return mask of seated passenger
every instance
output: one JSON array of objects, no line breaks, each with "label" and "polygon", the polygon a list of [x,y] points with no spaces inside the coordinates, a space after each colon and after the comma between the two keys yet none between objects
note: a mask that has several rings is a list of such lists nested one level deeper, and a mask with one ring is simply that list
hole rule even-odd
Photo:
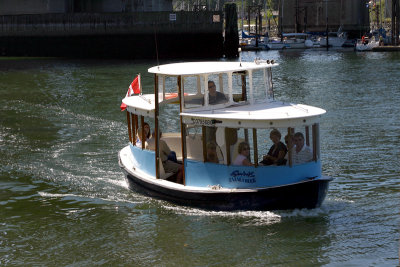
[{"label": "seated passenger", "polygon": [[209,104],[213,105],[227,102],[228,100],[224,94],[220,92],[216,91],[216,86],[214,82],[214,81],[209,80],[211,81],[208,81],[209,100]]},{"label": "seated passenger", "polygon": [[211,141],[207,143],[206,147],[207,151],[206,162],[219,163],[219,159],[218,158],[216,149],[217,147],[216,143],[212,141]]},{"label": "seated passenger", "polygon": [[[148,147],[147,145],[146,149],[153,150],[154,152],[155,148],[155,138],[152,137],[155,137],[155,132],[153,131],[150,139],[148,140],[147,141]],[[174,162],[177,162],[177,159],[175,151],[170,151],[170,153],[168,155],[168,160],[170,160]],[[160,130],[159,134],[159,138],[161,139],[162,135],[162,133]],[[164,140],[159,140],[162,141],[164,144],[165,142]]]},{"label": "seated passenger", "polygon": [[250,148],[248,143],[246,142],[241,142],[239,145],[238,151],[239,153],[235,159],[233,163],[233,165],[244,166],[254,166],[248,159],[248,158],[250,154]]},{"label": "seated passenger", "polygon": [[[226,144],[229,148],[230,158],[230,162],[233,162],[237,156],[238,152],[239,144],[242,142],[244,142],[244,139],[239,139],[238,136],[238,129],[234,128],[225,128]],[[223,149],[226,150],[226,149],[227,148]]]},{"label": "seated passenger", "polygon": [[304,143],[304,135],[300,132],[296,132],[293,138],[294,144],[294,145],[292,149],[292,154],[293,164],[301,164],[312,161],[313,159],[313,154],[311,148]]},{"label": "seated passenger", "polygon": [[146,122],[144,122],[144,126],[143,126],[144,128],[146,139],[150,139],[151,137],[151,133],[149,124]]},{"label": "seated passenger", "polygon": [[148,145],[146,141],[147,139],[145,135],[142,139],[142,129],[140,126],[137,131],[137,135],[136,133],[137,138],[135,144],[135,146],[142,148],[142,141],[146,142],[145,143],[145,148],[147,148],[147,144]]},{"label": "seated passenger", "polygon": [[[159,152],[160,158],[162,162],[164,170],[167,173],[175,173],[177,174],[175,182],[179,183],[183,183],[183,170],[182,165],[175,162],[171,160],[171,158],[174,152],[170,150],[169,146],[167,144],[164,140],[159,139]],[[155,150],[155,135],[153,132],[153,138],[150,139],[146,148],[150,150],[156,151]],[[160,139],[161,137],[161,131],[160,133]]]},{"label": "seated passenger", "polygon": [[270,133],[270,138],[273,143],[273,144],[269,150],[268,154],[264,156],[262,161],[260,163],[264,165],[284,165],[285,163],[285,159],[284,159],[287,152],[287,149],[285,145],[280,141],[281,137],[281,133],[276,129],[273,129]]},{"label": "seated passenger", "polygon": [[[287,134],[284,138],[286,146],[288,150],[292,148],[294,145],[293,138],[293,134]],[[289,140],[291,141],[289,144]]]},{"label": "seated passenger", "polygon": [[[291,150],[294,147],[293,134],[288,134],[283,138],[285,139],[285,143],[287,148],[287,151]],[[286,153],[286,154],[282,162],[282,165],[288,164],[288,161],[289,153]]]},{"label": "seated passenger", "polygon": [[[148,123],[146,122],[144,122],[143,126],[145,134],[146,140],[149,140],[151,138],[150,127]],[[142,143],[141,142],[137,136],[136,143],[140,142],[138,143]],[[139,128],[141,129],[141,127]],[[139,131],[141,132],[141,130]]]}]

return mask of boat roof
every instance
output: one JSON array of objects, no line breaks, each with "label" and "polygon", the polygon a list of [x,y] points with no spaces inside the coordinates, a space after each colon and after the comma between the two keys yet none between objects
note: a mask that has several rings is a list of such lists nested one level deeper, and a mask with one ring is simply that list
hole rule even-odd
[{"label": "boat roof", "polygon": [[249,70],[254,70],[263,69],[279,65],[273,61],[268,61],[260,60],[253,62],[228,62],[224,61],[204,62],[195,62],[175,63],[156,66],[149,68],[148,71],[150,73],[175,76],[184,75],[198,75],[205,74],[222,73],[237,72]]},{"label": "boat roof", "polygon": [[250,105],[239,105],[227,107],[222,109],[208,110],[193,112],[185,112],[181,114],[184,119],[185,123],[189,123],[205,125],[219,123],[218,126],[229,127],[252,127],[257,128],[280,127],[291,127],[302,124],[311,124],[319,121],[319,119],[326,111],[320,108],[301,104],[296,104],[278,101],[270,101],[266,102],[261,102]]},{"label": "boat roof", "polygon": [[[320,116],[327,112],[323,109],[307,105],[276,101],[268,101],[259,101],[251,105],[243,103],[239,103],[234,105],[218,109],[207,110],[189,111],[181,113],[185,123],[204,125],[215,125],[215,121],[219,121],[219,126],[230,127],[246,127],[265,128],[273,126],[278,127],[284,127],[293,126],[301,124],[310,124],[319,121]],[[126,97],[122,100],[127,106],[128,111],[138,115],[149,116],[153,116],[155,108],[155,99],[153,94],[146,94],[146,95]]]}]

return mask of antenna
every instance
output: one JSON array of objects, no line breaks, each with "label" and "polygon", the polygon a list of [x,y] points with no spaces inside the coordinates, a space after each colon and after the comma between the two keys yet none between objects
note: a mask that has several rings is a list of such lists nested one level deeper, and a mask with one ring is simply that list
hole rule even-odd
[{"label": "antenna", "polygon": [[242,63],[241,65],[242,61],[241,53],[241,49],[239,46],[238,50],[240,62],[240,67],[242,67]]},{"label": "antenna", "polygon": [[159,69],[159,63],[158,52],[157,39],[156,24],[157,26],[156,22],[154,25],[154,29],[155,43],[156,51],[157,65],[158,71]]}]

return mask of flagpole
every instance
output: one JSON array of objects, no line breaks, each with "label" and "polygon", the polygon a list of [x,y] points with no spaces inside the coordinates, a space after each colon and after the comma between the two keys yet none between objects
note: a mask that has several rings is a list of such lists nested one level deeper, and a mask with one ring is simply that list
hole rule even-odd
[{"label": "flagpole", "polygon": [[142,95],[142,91],[141,80],[141,75],[139,72],[138,76],[138,80],[139,84],[140,95]]}]

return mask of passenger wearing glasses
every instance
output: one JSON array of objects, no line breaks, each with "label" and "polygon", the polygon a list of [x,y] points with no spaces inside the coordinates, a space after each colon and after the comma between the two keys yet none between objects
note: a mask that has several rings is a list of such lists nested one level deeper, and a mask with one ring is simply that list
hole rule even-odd
[{"label": "passenger wearing glasses", "polygon": [[233,165],[244,166],[255,166],[248,160],[250,153],[250,148],[248,143],[246,142],[242,142],[239,144],[238,151],[239,153],[235,159],[233,163]]},{"label": "passenger wearing glasses", "polygon": [[214,82],[214,81],[209,80],[211,81],[208,81],[209,100],[209,104],[213,105],[223,103],[228,101],[226,97],[223,93],[216,91],[216,86]]}]

